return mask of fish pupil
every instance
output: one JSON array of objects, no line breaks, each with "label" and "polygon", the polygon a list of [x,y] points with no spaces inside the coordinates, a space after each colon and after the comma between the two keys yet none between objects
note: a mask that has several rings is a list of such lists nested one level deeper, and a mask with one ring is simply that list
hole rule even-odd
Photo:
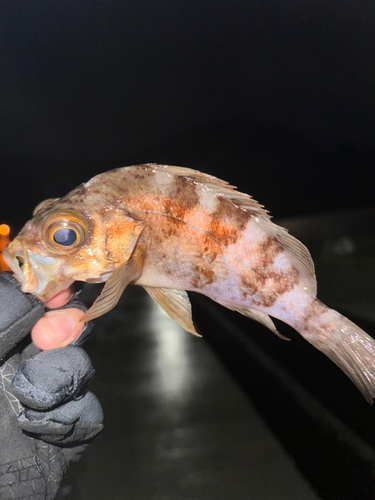
[{"label": "fish pupil", "polygon": [[54,241],[59,245],[65,246],[69,246],[75,243],[77,239],[77,235],[75,231],[73,229],[67,228],[61,228],[56,231],[53,236]]}]

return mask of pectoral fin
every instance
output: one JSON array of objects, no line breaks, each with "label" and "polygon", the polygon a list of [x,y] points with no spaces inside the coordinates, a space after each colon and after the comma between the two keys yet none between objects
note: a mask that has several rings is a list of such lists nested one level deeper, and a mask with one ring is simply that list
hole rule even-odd
[{"label": "pectoral fin", "polygon": [[86,322],[98,317],[108,312],[116,306],[124,290],[128,284],[138,279],[142,273],[142,261],[133,255],[129,260],[117,268],[111,275],[107,281],[101,293],[89,310],[83,315],[79,321]]},{"label": "pectoral fin", "polygon": [[143,287],[155,301],[169,316],[180,324],[184,329],[193,334],[200,337],[200,336],[196,331],[192,321],[191,304],[186,291],[173,289],[148,287]]}]

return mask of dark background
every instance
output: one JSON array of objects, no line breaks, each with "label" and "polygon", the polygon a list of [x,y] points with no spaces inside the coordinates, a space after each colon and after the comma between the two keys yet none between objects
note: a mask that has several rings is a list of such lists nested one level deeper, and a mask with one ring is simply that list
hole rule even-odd
[{"label": "dark background", "polygon": [[[374,333],[374,192],[375,115],[374,110],[375,13],[373,1],[200,0],[33,1],[7,0],[0,2],[0,221],[11,225],[14,235],[31,215],[32,210],[42,199],[60,196],[96,174],[115,167],[150,162],[188,166],[224,178],[265,205],[275,218],[310,216],[289,225],[291,232],[308,244],[313,253],[319,279],[319,297],[362,325],[370,333]],[[366,447],[349,447],[353,437],[327,425],[325,410],[305,408],[286,386],[278,385],[278,374],[270,375],[246,344],[246,339],[237,339],[234,327],[222,327],[219,312],[207,316],[208,308],[194,297],[194,316],[206,339],[301,470],[325,500],[372,500],[375,487],[375,459],[366,455]],[[374,413],[347,378],[328,361],[284,325],[279,330],[294,340],[284,344],[251,321],[252,339],[327,408],[374,449]],[[99,370],[97,392],[102,402],[117,384],[100,370],[104,341],[114,328],[109,328],[96,347],[95,336],[86,345]],[[106,433],[101,442],[112,453],[110,420],[113,416],[107,403]],[[115,354],[124,357],[117,337],[108,353],[108,366],[121,366],[113,361]],[[231,322],[249,332],[250,321],[242,316],[226,313]],[[110,322],[124,314],[119,308],[98,321]],[[309,217],[340,210],[339,216]],[[102,464],[99,456],[100,465],[93,485],[97,484]],[[133,341],[130,333],[121,342]]]},{"label": "dark background", "polygon": [[95,174],[113,167],[145,162],[159,162],[193,167],[224,178],[252,195],[268,208],[275,217],[282,217],[373,205],[374,125],[375,24],[373,2],[366,0],[306,2],[276,0],[248,1],[189,1],[141,0],[34,2],[6,0],[1,2],[0,35],[1,62],[0,69],[1,98],[0,103],[0,222],[7,222],[17,229],[28,219],[34,206],[43,199],[62,195]]}]

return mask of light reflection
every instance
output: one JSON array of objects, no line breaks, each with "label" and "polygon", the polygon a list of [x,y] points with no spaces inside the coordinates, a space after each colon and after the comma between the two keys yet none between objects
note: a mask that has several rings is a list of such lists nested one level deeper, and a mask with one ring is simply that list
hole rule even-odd
[{"label": "light reflection", "polygon": [[188,334],[177,322],[173,320],[150,298],[150,311],[151,327],[158,343],[157,347],[155,364],[159,379],[158,384],[160,391],[168,398],[174,398],[181,395],[189,386],[190,371],[188,367],[188,356],[186,351]]}]

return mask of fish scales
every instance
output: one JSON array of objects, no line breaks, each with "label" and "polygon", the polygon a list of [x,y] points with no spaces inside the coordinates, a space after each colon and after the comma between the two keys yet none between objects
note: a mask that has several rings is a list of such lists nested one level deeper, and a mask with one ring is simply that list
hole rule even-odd
[{"label": "fish scales", "polygon": [[[283,252],[283,248],[274,237],[269,236],[265,230],[258,227],[257,215],[242,209],[226,198],[218,196],[213,190],[203,190],[199,184],[195,185],[183,177],[162,183],[164,193],[152,193],[151,198],[157,197],[157,208],[147,208],[151,210],[145,226],[151,230],[144,231],[141,240],[148,238],[146,245],[147,250],[143,275],[137,283],[155,286],[176,286],[175,275],[179,280],[179,286],[187,290],[200,292],[214,299],[236,303],[240,302],[242,306],[256,306],[264,311],[268,310],[276,301],[279,296],[292,290],[299,282],[298,273],[286,259],[276,261],[277,256]],[[138,204],[136,200],[127,204],[136,218],[142,219],[143,200]],[[156,277],[154,269],[160,269]],[[177,196],[187,192],[187,196]]]},{"label": "fish scales", "polygon": [[236,190],[226,182],[206,174],[186,168],[152,164],[110,170],[95,177],[62,198],[44,201],[37,207],[34,216],[5,251],[6,262],[18,276],[24,290],[46,300],[75,281],[106,282],[101,294],[83,319],[92,319],[113,309],[127,284],[136,284],[144,287],[153,299],[187,330],[196,333],[191,316],[191,307],[186,291],[196,291],[263,324],[273,332],[278,333],[270,317],[278,318],[295,328],[302,336],[336,363],[353,381],[370,403],[375,395],[375,344],[373,339],[346,318],[323,304],[316,297],[316,283],[313,262],[307,249],[284,229],[272,223],[267,212],[251,197]]}]

